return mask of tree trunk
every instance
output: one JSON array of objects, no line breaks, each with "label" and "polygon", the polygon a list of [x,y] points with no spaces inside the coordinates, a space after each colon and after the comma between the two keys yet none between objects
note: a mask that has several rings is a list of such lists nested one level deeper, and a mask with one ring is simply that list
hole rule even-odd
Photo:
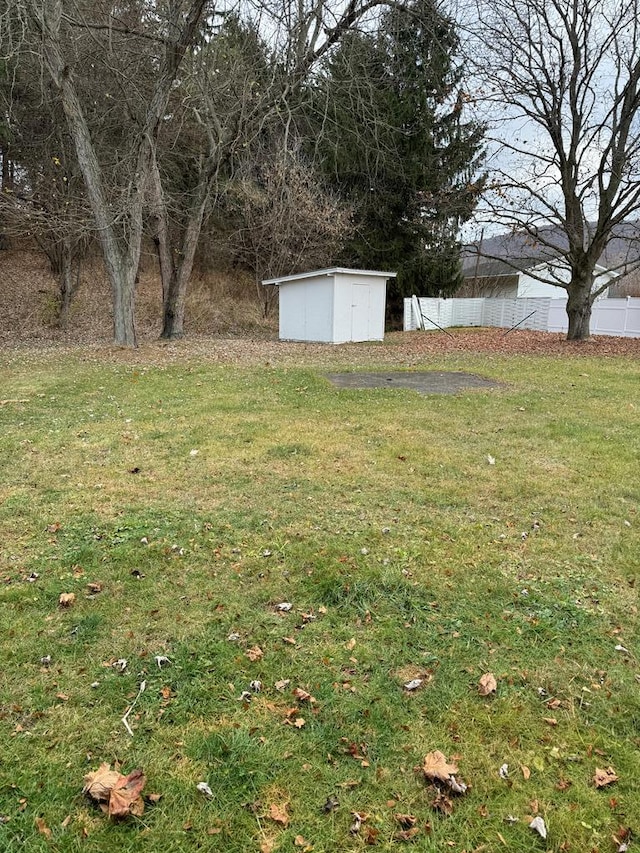
[{"label": "tree trunk", "polygon": [[136,347],[136,338],[133,305],[135,274],[137,270],[139,255],[135,257],[135,239],[132,252],[123,252],[117,238],[102,183],[102,173],[91,138],[91,134],[72,78],[61,54],[59,42],[59,27],[62,4],[54,1],[47,11],[51,16],[43,24],[44,48],[44,58],[52,79],[59,91],[68,127],[73,140],[79,166],[81,170],[97,228],[112,292],[114,341],[118,345]]},{"label": "tree trunk", "polygon": [[[206,167],[201,171],[193,202],[187,214],[187,222],[185,227],[179,252],[172,253],[169,243],[169,229],[166,222],[167,211],[166,206],[161,200],[162,187],[157,173],[157,190],[158,212],[165,220],[156,227],[157,244],[162,278],[162,293],[163,297],[161,338],[181,338],[184,333],[184,315],[188,289],[201,230],[214,173],[209,162]],[[176,265],[175,259],[176,255],[180,258]],[[169,274],[166,272],[170,264]]]},{"label": "tree trunk", "polygon": [[586,281],[582,277],[576,281],[575,274],[567,289],[568,293],[568,298],[566,310],[568,317],[568,327],[567,340],[577,341],[589,339],[590,335],[590,321],[593,301],[591,293],[593,276],[588,276]]},{"label": "tree trunk", "polygon": [[62,250],[60,254],[60,267],[58,272],[59,282],[58,324],[61,329],[66,330],[68,327],[70,312],[73,296],[77,288],[74,286],[73,277],[73,256],[67,238],[63,243]]},{"label": "tree trunk", "polygon": [[31,3],[35,19],[42,33],[44,61],[54,83],[60,92],[63,108],[87,191],[100,240],[112,292],[114,341],[118,345],[132,347],[137,346],[134,316],[135,282],[141,250],[143,202],[148,176],[152,168],[153,144],[167,104],[172,85],[187,47],[192,41],[201,20],[206,0],[194,0],[183,14],[178,8],[173,23],[177,31],[177,40],[168,43],[159,69],[157,82],[140,131],[135,169],[131,182],[131,201],[127,211],[125,233],[117,233],[103,184],[103,173],[97,157],[91,134],[71,72],[63,57],[60,41],[60,28],[63,9],[61,0],[47,0],[43,3]]}]

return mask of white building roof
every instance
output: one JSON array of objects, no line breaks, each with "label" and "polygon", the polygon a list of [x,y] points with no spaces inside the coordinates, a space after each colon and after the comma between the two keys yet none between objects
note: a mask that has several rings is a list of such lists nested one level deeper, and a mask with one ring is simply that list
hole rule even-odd
[{"label": "white building roof", "polygon": [[262,285],[277,285],[302,279],[321,276],[331,276],[337,274],[344,274],[361,275],[383,277],[387,279],[394,278],[398,275],[394,272],[350,269],[346,268],[329,268],[324,269],[284,276],[261,281]]}]

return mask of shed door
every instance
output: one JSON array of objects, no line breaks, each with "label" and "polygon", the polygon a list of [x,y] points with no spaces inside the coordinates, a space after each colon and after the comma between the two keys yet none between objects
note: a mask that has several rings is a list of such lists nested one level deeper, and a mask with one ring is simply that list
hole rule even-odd
[{"label": "shed door", "polygon": [[370,302],[370,286],[367,284],[352,284],[351,289],[351,341],[364,341],[369,340],[369,319],[371,307]]}]

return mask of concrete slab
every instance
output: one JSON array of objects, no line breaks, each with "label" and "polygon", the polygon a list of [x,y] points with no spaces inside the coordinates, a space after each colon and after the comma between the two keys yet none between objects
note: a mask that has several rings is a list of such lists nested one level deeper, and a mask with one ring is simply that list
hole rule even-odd
[{"label": "concrete slab", "polygon": [[361,389],[386,388],[400,388],[413,390],[422,394],[455,394],[464,390],[502,387],[501,383],[473,374],[460,372],[416,371],[398,371],[400,372],[344,373],[337,373],[325,374],[327,379],[338,388]]}]

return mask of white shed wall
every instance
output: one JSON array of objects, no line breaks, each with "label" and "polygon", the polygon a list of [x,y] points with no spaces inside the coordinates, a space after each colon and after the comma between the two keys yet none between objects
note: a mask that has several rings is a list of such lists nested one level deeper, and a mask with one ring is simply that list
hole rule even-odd
[{"label": "white shed wall", "polygon": [[332,343],[333,338],[334,281],[332,276],[324,275],[287,283],[279,287],[279,336],[281,340],[322,342]]},{"label": "white shed wall", "polygon": [[333,342],[338,343],[384,339],[385,307],[386,301],[386,279],[379,276],[369,276],[361,273],[356,276],[344,273],[335,274]]}]

